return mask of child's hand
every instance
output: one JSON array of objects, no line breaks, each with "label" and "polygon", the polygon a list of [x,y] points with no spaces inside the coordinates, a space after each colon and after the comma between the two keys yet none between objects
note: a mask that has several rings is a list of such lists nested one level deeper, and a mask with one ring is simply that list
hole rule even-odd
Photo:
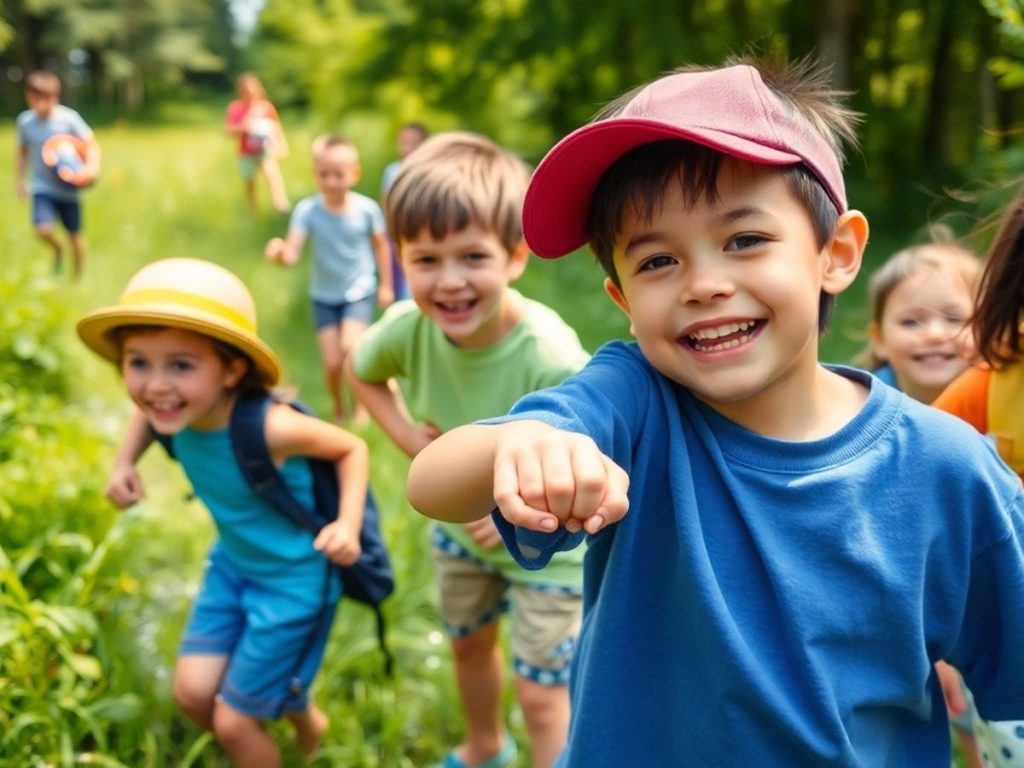
[{"label": "child's hand", "polygon": [[314,541],[314,548],[321,552],[334,563],[343,566],[351,566],[358,560],[361,550],[358,531],[352,531],[345,521],[337,520],[325,526],[319,533]]},{"label": "child's hand", "polygon": [[498,546],[501,542],[501,536],[491,516],[489,515],[473,522],[462,524],[474,542],[484,549],[492,549]]},{"label": "child's hand", "polygon": [[264,251],[265,258],[269,261],[289,266],[294,265],[297,261],[297,254],[293,254],[287,246],[286,242],[283,238],[275,237],[269,240],[266,245]]},{"label": "child's hand", "polygon": [[955,668],[941,660],[935,663],[935,668],[945,700],[948,714],[951,719],[957,717],[967,712],[967,703],[962,690],[959,672]]},{"label": "child's hand", "polygon": [[413,456],[432,442],[441,434],[441,430],[435,425],[427,422],[421,423],[409,424],[406,436],[401,445],[408,455]]},{"label": "child's hand", "polygon": [[608,524],[619,521],[627,512],[629,478],[623,470],[600,451],[590,438],[579,434],[551,429],[525,438],[513,438],[506,444],[498,445],[494,467],[494,498],[503,516],[513,525],[540,531],[554,531],[561,524],[570,532],[584,531],[593,534]]},{"label": "child's hand", "polygon": [[105,490],[106,496],[117,506],[122,509],[129,507],[144,498],[145,494],[141,478],[133,464],[132,465],[115,466],[108,480]]}]

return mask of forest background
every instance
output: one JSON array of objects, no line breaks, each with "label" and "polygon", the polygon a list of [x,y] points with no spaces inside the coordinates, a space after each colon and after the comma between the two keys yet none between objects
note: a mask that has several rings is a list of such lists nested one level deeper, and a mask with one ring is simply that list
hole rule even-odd
[{"label": "forest background", "polygon": [[[283,166],[293,199],[312,191],[307,146],[321,130],[342,130],[362,150],[365,175],[358,189],[374,197],[399,124],[416,119],[436,130],[463,128],[488,134],[535,163],[553,142],[623,90],[683,62],[714,63],[751,47],[792,57],[815,54],[832,66],[833,80],[863,117],[860,149],[848,153],[849,199],[868,214],[873,230],[865,273],[902,245],[923,239],[928,225],[943,221],[980,252],[1024,167],[1018,132],[1024,113],[1024,21],[1020,3],[997,0],[737,0],[594,2],[578,0],[269,0],[264,4],[218,0],[0,0],[0,109],[11,118],[0,129],[0,645],[0,766],[224,766],[216,746],[175,713],[169,697],[169,665],[212,531],[204,510],[191,500],[178,469],[153,450],[142,462],[150,497],[128,513],[116,513],[102,497],[102,487],[128,407],[115,374],[82,350],[71,329],[77,316],[116,297],[126,278],[146,261],[173,254],[217,259],[246,278],[259,301],[263,332],[284,357],[291,384],[323,413],[326,408],[305,294],[305,268],[284,272],[261,261],[261,244],[287,224],[269,209],[249,215],[221,120],[237,72],[258,72],[281,112],[293,149]],[[425,523],[404,503],[405,460],[370,426],[374,481],[396,562],[399,590],[387,607],[398,665],[394,679],[383,677],[368,614],[346,604],[334,629],[317,696],[333,719],[319,766],[421,766],[460,738],[454,691],[424,555]],[[27,207],[14,197],[14,116],[23,108],[22,77],[38,66],[55,70],[65,82],[64,98],[95,126],[104,152],[104,176],[84,200],[92,253],[80,285],[50,276],[47,254],[29,233]],[[624,320],[602,296],[597,268],[586,256],[531,266],[519,287],[570,317],[588,349],[628,333]],[[834,327],[823,343],[825,359],[846,362],[865,342],[864,276],[840,302]],[[521,739],[523,726],[514,713],[509,727]]]}]

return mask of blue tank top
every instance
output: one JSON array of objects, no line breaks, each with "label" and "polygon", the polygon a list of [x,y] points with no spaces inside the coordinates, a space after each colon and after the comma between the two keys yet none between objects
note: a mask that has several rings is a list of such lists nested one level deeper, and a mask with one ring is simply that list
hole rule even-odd
[{"label": "blue tank top", "polygon": [[[250,486],[240,471],[233,452],[228,428],[206,431],[186,428],[173,436],[173,449],[197,496],[206,505],[214,520],[219,536],[217,544],[245,578],[286,590],[299,589],[308,594],[311,578],[318,583],[324,578],[325,557],[313,548],[313,535],[262,500]],[[312,474],[308,462],[302,457],[291,457],[279,469],[289,490],[301,503],[313,505]]]}]

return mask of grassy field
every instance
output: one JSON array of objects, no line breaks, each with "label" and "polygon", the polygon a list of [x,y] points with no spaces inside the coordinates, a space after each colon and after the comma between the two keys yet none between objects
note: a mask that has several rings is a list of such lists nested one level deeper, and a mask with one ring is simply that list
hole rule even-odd
[{"label": "grassy field", "polygon": [[[105,166],[100,183],[83,196],[90,251],[82,282],[73,285],[64,274],[55,280],[72,319],[95,307],[115,301],[127,278],[146,261],[169,256],[191,256],[217,261],[243,277],[257,298],[262,335],[284,358],[287,382],[323,414],[330,410],[322,384],[306,291],[308,257],[292,270],[265,263],[261,247],[270,236],[285,233],[288,218],[272,212],[264,194],[264,209],[254,214],[245,207],[231,143],[220,131],[218,114],[176,111],[174,124],[114,124],[99,131]],[[396,566],[399,589],[387,608],[398,671],[393,681],[382,678],[369,615],[359,606],[343,604],[315,695],[333,720],[318,766],[419,766],[437,758],[462,735],[445,641],[438,630],[427,555],[426,523],[403,502],[406,461],[372,425],[364,430],[373,456],[373,481]],[[212,527],[201,505],[185,500],[186,486],[178,469],[155,450],[141,462],[149,498],[120,518],[123,576],[141,585],[125,642],[143,643],[151,659],[150,676],[134,681],[156,730],[142,766],[226,765],[214,744],[175,714],[169,700],[169,670],[188,603],[195,588]],[[588,256],[551,263],[533,262],[518,287],[557,309],[576,327],[590,351],[607,339],[627,336],[627,324],[601,291],[601,274]],[[69,320],[60,343],[74,351],[74,407],[88,413],[109,440],[111,455],[129,406],[114,371],[79,345]],[[50,255],[30,234],[28,205],[15,199],[13,182],[0,185],[0,259],[30,262],[47,273]],[[357,189],[373,196],[392,143],[382,121],[362,117],[340,127],[363,148],[365,177]],[[864,278],[840,303],[835,327],[825,342],[823,358],[843,362],[862,344]],[[311,127],[289,126],[293,152],[283,167],[293,201],[313,190],[306,149],[314,135]],[[0,154],[0,179],[13,180],[12,150]],[[873,261],[884,257],[885,236],[873,236]],[[521,740],[523,727],[510,702],[510,729]],[[9,127],[0,131],[0,144],[13,149],[15,137]]]}]

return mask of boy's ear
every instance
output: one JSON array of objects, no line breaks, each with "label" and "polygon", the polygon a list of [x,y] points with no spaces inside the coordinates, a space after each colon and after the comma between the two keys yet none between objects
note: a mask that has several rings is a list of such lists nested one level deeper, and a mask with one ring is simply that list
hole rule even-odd
[{"label": "boy's ear", "polygon": [[603,285],[606,293],[619,308],[630,320],[630,326],[629,328],[630,334],[635,336],[635,331],[633,325],[628,302],[621,290],[610,277],[605,277]]},{"label": "boy's ear", "polygon": [[826,260],[824,267],[822,291],[836,296],[850,286],[858,274],[862,264],[863,254],[868,240],[869,230],[867,219],[860,211],[850,210],[840,216],[830,239],[823,250]]},{"label": "boy's ear", "polygon": [[517,280],[523,273],[527,265],[529,257],[529,249],[525,240],[521,240],[512,251],[508,254],[507,271],[509,283]]}]

